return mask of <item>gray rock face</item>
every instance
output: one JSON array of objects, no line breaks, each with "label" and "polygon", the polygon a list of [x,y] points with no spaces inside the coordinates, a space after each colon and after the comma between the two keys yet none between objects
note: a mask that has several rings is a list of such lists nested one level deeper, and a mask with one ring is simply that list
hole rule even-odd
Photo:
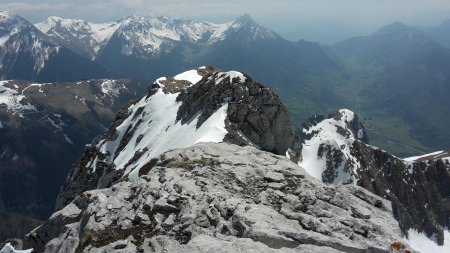
[{"label": "gray rock face", "polygon": [[[193,71],[198,75],[200,80],[195,83],[177,78],[160,78],[154,84],[148,95],[138,101],[131,103],[119,113],[113,125],[103,137],[93,143],[78,162],[72,169],[66,182],[63,186],[59,195],[56,206],[58,210],[68,204],[76,196],[87,190],[109,187],[123,177],[126,169],[133,167],[133,170],[145,170],[145,166],[137,161],[143,157],[152,156],[149,154],[160,154],[165,150],[181,147],[175,145],[160,152],[161,144],[153,149],[150,144],[141,149],[137,147],[143,139],[153,136],[158,136],[156,141],[171,139],[186,139],[186,143],[182,143],[181,148],[195,143],[195,140],[189,140],[182,131],[171,135],[166,132],[174,128],[191,124],[197,132],[208,131],[201,128],[210,117],[226,104],[227,106],[224,122],[226,133],[223,141],[239,145],[252,145],[264,150],[277,154],[284,155],[293,142],[294,136],[292,130],[288,111],[277,95],[257,82],[247,75],[235,71],[221,72],[216,67],[205,67]],[[158,132],[149,134],[145,129],[155,129],[154,125],[165,120],[160,118],[154,118],[154,112],[168,107],[165,101],[169,100],[175,96],[177,100],[172,102],[178,107],[174,113],[172,122]],[[120,156],[122,160],[127,160],[125,166],[118,166],[115,159]],[[152,98],[164,96],[158,103],[153,102]],[[137,134],[140,128],[143,134]]]},{"label": "gray rock face", "polygon": [[229,105],[227,115],[226,128],[229,132],[226,140],[231,143],[239,144],[246,141],[241,139],[242,133],[254,144],[263,150],[271,152],[280,155],[284,155],[293,142],[293,133],[290,126],[290,120],[289,113],[279,97],[274,92],[258,83],[248,75],[244,75],[246,81],[223,77],[227,74],[223,72],[213,72],[205,77],[195,85],[190,87],[180,94],[177,100],[182,101],[182,104],[178,112],[178,118],[185,122],[192,118],[196,113],[201,112],[198,127],[217,110],[221,107],[224,101],[228,101]]},{"label": "gray rock face", "polygon": [[26,247],[32,247],[39,252],[250,252],[390,252],[390,244],[396,241],[403,242],[398,224],[392,215],[391,203],[357,186],[330,187],[312,178],[301,168],[285,158],[247,146],[243,147],[224,143],[203,143],[187,148],[170,151],[153,160],[136,181],[122,181],[104,189],[88,191],[76,197],[71,203],[52,215],[48,221],[30,233],[27,238]]}]

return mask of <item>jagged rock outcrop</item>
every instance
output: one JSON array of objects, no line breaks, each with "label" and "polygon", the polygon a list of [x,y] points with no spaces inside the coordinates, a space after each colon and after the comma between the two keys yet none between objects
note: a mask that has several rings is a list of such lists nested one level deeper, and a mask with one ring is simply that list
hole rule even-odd
[{"label": "jagged rock outcrop", "polygon": [[411,228],[424,233],[429,237],[435,236],[437,243],[442,246],[444,239],[443,228],[450,226],[450,166],[447,152],[438,152],[433,155],[427,155],[411,159],[401,159],[366,143],[368,139],[363,127],[356,114],[348,110],[342,109],[326,118],[322,116],[313,117],[306,123],[302,125],[303,129],[297,131],[301,137],[300,154],[299,165],[306,169],[310,175],[328,184],[340,185],[345,184],[355,184],[391,201],[393,205],[394,215],[399,222],[402,231],[406,236]]},{"label": "jagged rock outcrop", "polygon": [[201,143],[187,148],[169,151],[148,163],[137,179],[118,182],[108,188],[84,192],[63,208],[52,215],[48,221],[29,234],[26,246],[31,246],[39,252],[172,252],[250,252],[390,252],[392,242],[402,242],[400,229],[392,215],[391,203],[357,186],[349,185],[337,188],[328,186],[312,178],[301,168],[287,159],[249,146],[243,147],[225,143]]},{"label": "jagged rock outcrop", "polygon": [[450,164],[448,160],[439,159],[410,162],[396,157],[384,151],[365,144],[361,142],[355,141],[352,147],[352,153],[361,165],[361,169],[357,171],[357,185],[361,186],[380,196],[392,201],[393,207],[394,215],[398,221],[403,232],[407,234],[409,229],[414,229],[420,232],[424,232],[430,237],[435,236],[437,242],[441,245],[444,243],[444,236],[443,231],[444,227],[450,227]]},{"label": "jagged rock outcrop", "polygon": [[293,142],[294,136],[290,126],[290,118],[287,110],[277,95],[257,82],[248,75],[236,71],[222,72],[213,67],[202,67],[196,70],[187,71],[172,78],[159,78],[154,84],[148,95],[124,108],[118,115],[113,125],[105,135],[92,144],[71,171],[67,180],[63,186],[57,202],[57,210],[66,205],[76,196],[87,190],[108,187],[122,178],[137,178],[145,169],[144,165],[163,152],[171,149],[187,147],[199,142],[226,142],[241,145],[251,145],[276,154],[284,155]]}]

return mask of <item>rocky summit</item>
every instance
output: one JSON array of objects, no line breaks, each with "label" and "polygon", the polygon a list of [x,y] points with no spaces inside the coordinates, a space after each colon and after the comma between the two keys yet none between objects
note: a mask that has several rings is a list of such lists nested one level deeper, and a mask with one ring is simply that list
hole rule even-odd
[{"label": "rocky summit", "polygon": [[280,155],[284,155],[294,139],[288,112],[277,95],[257,82],[248,75],[235,71],[224,72],[212,67],[203,67],[182,73],[173,77],[164,77],[157,79],[148,95],[133,103],[119,112],[113,125],[106,134],[91,145],[79,161],[72,169],[66,182],[63,186],[57,201],[57,210],[68,204],[73,198],[87,190],[107,187],[124,178],[134,179],[146,172],[146,165],[163,152],[171,149],[188,147],[199,142],[226,142],[241,145],[251,145]]},{"label": "rocky summit", "polygon": [[358,186],[348,185],[337,188],[326,185],[311,177],[301,168],[286,158],[248,146],[244,147],[225,143],[201,143],[190,147],[166,152],[148,164],[137,179],[118,182],[108,188],[87,191],[77,196],[73,201],[51,216],[49,220],[29,234],[27,244],[39,252],[254,252],[390,252],[393,245],[401,245],[401,252],[406,251],[398,224],[392,215],[391,203]]}]

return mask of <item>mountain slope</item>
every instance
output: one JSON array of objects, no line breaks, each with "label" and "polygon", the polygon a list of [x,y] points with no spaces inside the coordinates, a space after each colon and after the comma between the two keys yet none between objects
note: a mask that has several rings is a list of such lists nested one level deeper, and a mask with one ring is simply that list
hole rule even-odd
[{"label": "mountain slope", "polygon": [[[267,84],[281,95],[293,113],[295,122],[300,122],[310,115],[342,107],[342,99],[335,95],[335,86],[344,83],[342,75],[342,66],[338,65],[335,58],[325,49],[318,44],[305,41],[291,42],[284,39],[272,31],[258,24],[247,14],[231,22],[220,24],[162,17],[154,17],[130,16],[119,21],[117,28],[97,54],[94,60],[118,76],[131,77],[153,81],[161,75],[172,76],[184,70],[204,65],[222,66],[227,69],[237,68],[254,76],[262,82]],[[91,23],[67,19],[49,18],[44,25],[40,24],[41,30],[62,43],[69,41],[66,45],[74,51],[79,51],[77,45],[79,36],[89,38]],[[84,42],[84,47],[91,51],[96,51],[91,44]],[[70,30],[75,36],[65,34]]]},{"label": "mountain slope", "polygon": [[[348,100],[364,119],[368,119],[366,123],[374,144],[391,142],[391,147],[398,149],[397,154],[404,156],[422,152],[431,152],[430,146],[434,149],[444,149],[450,146],[449,133],[444,126],[450,123],[445,116],[450,105],[446,97],[450,95],[450,84],[448,80],[450,63],[450,50],[442,47],[420,31],[400,23],[394,23],[369,36],[353,38],[340,43],[333,47],[334,51],[340,56],[351,73],[353,80],[346,85]],[[402,143],[410,146],[409,150],[396,143]]]},{"label": "mountain slope", "polygon": [[95,136],[103,132],[113,119],[115,114],[131,99],[147,93],[147,85],[138,81],[126,80],[92,80],[73,83],[45,83],[39,84],[26,81],[12,81],[0,81],[0,210],[28,216],[42,220],[48,217],[54,208],[55,199],[62,182],[67,174],[67,170],[82,153],[86,143],[90,143]]}]

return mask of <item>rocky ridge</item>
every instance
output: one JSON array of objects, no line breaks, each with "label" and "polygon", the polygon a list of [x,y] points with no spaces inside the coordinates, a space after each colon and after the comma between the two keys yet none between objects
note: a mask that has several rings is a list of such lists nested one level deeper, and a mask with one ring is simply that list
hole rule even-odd
[{"label": "rocky ridge", "polygon": [[304,170],[285,158],[249,146],[243,147],[225,143],[201,143],[190,147],[166,152],[147,165],[147,169],[134,181],[125,180],[105,189],[86,191],[56,213],[44,224],[28,234],[27,244],[39,252],[193,252],[247,252],[251,251],[268,252],[391,252],[391,242],[403,242],[398,224],[393,217],[389,202],[359,187],[350,185],[337,188],[327,186],[309,176]]},{"label": "rocky ridge", "polygon": [[54,81],[72,81],[82,79],[98,78],[106,75],[107,73],[105,69],[99,65],[74,53],[70,50],[64,47],[57,45],[50,39],[29,22],[18,15],[4,11],[0,11],[0,76],[2,80],[9,79],[34,80],[44,82],[51,80]]},{"label": "rocky ridge", "polygon": [[51,38],[56,44],[60,44],[70,49],[78,54],[91,59],[95,58],[96,54],[101,50],[120,25],[120,21],[115,21],[107,23],[91,23],[83,20],[71,19],[65,19],[58,17],[52,16],[39,23],[34,25],[42,32]]}]

